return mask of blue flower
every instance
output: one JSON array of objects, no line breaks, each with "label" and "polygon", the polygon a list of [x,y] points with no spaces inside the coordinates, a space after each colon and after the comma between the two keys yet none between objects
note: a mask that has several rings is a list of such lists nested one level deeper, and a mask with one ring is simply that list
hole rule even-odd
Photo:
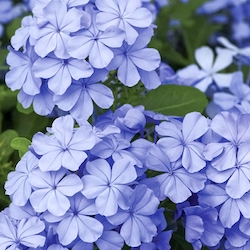
[{"label": "blue flower", "polygon": [[95,17],[97,12],[89,12],[92,16],[92,22],[91,26],[87,29],[79,30],[75,35],[71,37],[67,45],[68,52],[72,57],[80,59],[84,59],[88,57],[89,63],[94,67],[100,69],[107,67],[110,62],[113,58],[114,54],[110,48],[120,48],[124,39],[124,32],[120,29],[113,26],[109,26],[108,28],[103,31],[99,30],[96,26]]},{"label": "blue flower", "polygon": [[25,109],[26,109],[31,106],[31,105],[33,101],[33,108],[36,113],[40,115],[49,115],[53,110],[55,105],[53,101],[53,93],[48,88],[48,84],[46,80],[43,80],[40,88],[40,92],[38,94],[34,95],[29,95],[25,93],[22,89],[20,90],[17,97],[19,102],[20,102]]},{"label": "blue flower", "polygon": [[35,76],[38,78],[48,79],[48,87],[53,93],[57,95],[61,95],[65,93],[68,88],[71,84],[73,79],[78,80],[81,78],[90,77],[93,73],[93,69],[89,63],[84,60],[80,60],[72,58],[66,59],[61,59],[52,54],[51,54],[44,58],[39,58],[35,61],[32,69]]},{"label": "blue flower", "polygon": [[101,222],[90,216],[98,214],[94,201],[95,200],[90,200],[86,198],[80,193],[70,198],[70,207],[64,216],[60,217],[49,214],[45,214],[45,219],[49,222],[59,222],[58,226],[56,231],[59,237],[59,241],[64,245],[67,245],[73,242],[78,237],[84,242],[88,243],[92,243],[99,239],[103,232],[103,226]]},{"label": "blue flower", "polygon": [[78,175],[74,174],[70,174],[65,176],[66,172],[65,168],[57,171],[49,172],[43,172],[39,169],[32,171],[30,179],[31,184],[34,189],[30,197],[30,202],[32,206],[36,212],[43,212],[47,210],[51,213],[55,215],[60,216],[64,215],[69,208],[70,204],[68,197],[74,196],[77,193],[82,190],[83,186],[81,181]]},{"label": "blue flower", "polygon": [[158,196],[160,200],[164,200],[167,197],[175,203],[179,203],[183,202],[194,193],[196,193],[204,188],[207,179],[205,174],[197,172],[193,173],[189,173],[182,165],[180,160],[177,162],[170,163],[168,158],[166,154],[159,148],[153,143],[152,146],[148,148],[145,161],[147,168],[155,171],[164,172],[163,174],[160,174],[153,178],[147,180],[155,180],[159,183],[155,188],[160,189],[160,192]]},{"label": "blue flower", "polygon": [[206,145],[196,140],[198,139],[207,132],[208,128],[207,122],[206,118],[197,112],[191,112],[184,117],[182,124],[178,126],[170,122],[163,122],[155,128],[157,133],[164,137],[158,140],[157,144],[167,155],[170,161],[172,162],[176,161],[181,158],[182,160],[182,165],[187,171],[191,173],[198,172],[206,166],[206,162],[203,155],[203,151]]},{"label": "blue flower", "polygon": [[101,0],[96,0],[95,3],[97,7],[101,12],[97,13],[96,19],[97,27],[104,32],[108,27],[113,26],[117,27],[125,31],[125,39],[128,44],[131,45],[134,43],[139,34],[134,27],[139,28],[145,28],[150,26],[152,22],[152,16],[150,11],[145,8],[141,8],[141,1],[139,0],[130,1],[128,0],[113,2],[115,1]]},{"label": "blue flower", "polygon": [[108,67],[108,69],[118,69],[118,79],[126,86],[131,87],[135,85],[141,80],[144,84],[147,89],[154,89],[161,85],[160,79],[158,75],[155,71],[159,66],[161,61],[159,52],[155,49],[146,47],[150,40],[153,33],[152,26],[141,32],[134,43],[130,45],[125,42],[123,44],[120,48],[113,49],[115,56]]},{"label": "blue flower", "polygon": [[67,51],[66,46],[70,38],[70,33],[78,31],[81,27],[81,19],[82,15],[77,9],[73,8],[67,10],[67,4],[63,1],[57,1],[53,0],[48,3],[46,7],[43,8],[43,21],[42,25],[37,24],[32,26],[30,30],[30,34],[33,38],[37,40],[35,47],[35,51],[39,56],[44,57],[50,53],[50,52],[54,52],[56,56],[60,58],[65,59],[69,58],[69,55]]},{"label": "blue flower", "polygon": [[224,235],[224,228],[218,219],[218,213],[215,208],[209,207],[194,206],[192,207],[185,207],[183,210],[185,214],[185,236],[186,240],[192,244],[195,249],[201,249],[201,246],[204,245],[210,247],[216,246],[220,241]]},{"label": "blue flower", "polygon": [[6,182],[4,187],[6,191],[6,194],[11,195],[11,198],[14,203],[15,204],[19,206],[24,206],[27,202],[32,192],[32,187],[30,183],[30,174],[38,168],[38,158],[29,151],[28,151],[17,164],[15,171],[9,173],[7,182]]},{"label": "blue flower", "polygon": [[128,201],[130,205],[130,208],[126,210],[119,210],[115,215],[107,217],[109,222],[114,225],[121,225],[120,233],[123,238],[128,246],[135,247],[139,246],[143,242],[151,242],[153,238],[157,233],[157,229],[151,218],[156,212],[159,204],[159,200],[154,196],[153,192],[144,185],[137,185],[132,194],[129,198]]},{"label": "blue flower", "polygon": [[219,218],[223,226],[227,228],[231,228],[234,224],[240,220],[241,215],[246,218],[250,218],[249,206],[250,204],[250,192],[245,193],[241,198],[234,199],[230,197],[227,193],[225,189],[225,184],[207,184],[203,190],[199,192],[198,196],[199,204],[203,206],[206,205],[218,208],[219,212]]},{"label": "blue flower", "polygon": [[39,234],[45,229],[45,224],[37,217],[31,217],[28,219],[23,219],[16,225],[14,225],[9,217],[1,213],[0,214],[0,245],[2,249],[19,249],[23,249],[22,246],[29,247],[37,248],[43,246],[45,242],[45,237]]},{"label": "blue flower", "polygon": [[96,138],[93,133],[91,125],[85,126],[74,130],[74,120],[70,115],[58,118],[53,122],[51,131],[53,136],[46,135],[40,132],[39,132],[33,136],[32,145],[33,148],[36,153],[41,156],[38,165],[42,171],[56,171],[63,167],[68,169],[74,171],[78,170],[80,166],[87,157],[86,151],[92,148],[95,144]]},{"label": "blue flower", "polygon": [[240,109],[243,102],[249,102],[250,100],[250,89],[248,85],[244,83],[243,82],[243,75],[241,71],[237,71],[239,72],[234,73],[232,79],[229,89],[231,93],[222,92],[218,92],[213,95],[213,102],[220,107],[222,111],[237,112],[237,109]]},{"label": "blue flower", "polygon": [[206,91],[209,86],[210,85],[214,82],[216,83],[219,88],[229,87],[229,86],[231,82],[232,74],[230,73],[218,73],[218,71],[220,71],[228,66],[232,63],[232,56],[231,54],[224,51],[220,50],[217,56],[215,62],[214,60],[214,56],[213,52],[211,48],[207,46],[204,46],[195,50],[195,58],[197,62],[201,68],[202,77],[197,81],[195,82],[194,86],[204,92]]},{"label": "blue flower", "polygon": [[69,111],[70,114],[76,119],[87,119],[93,114],[94,108],[93,101],[102,109],[110,108],[113,103],[114,99],[113,93],[108,87],[103,84],[98,82],[103,80],[107,75],[108,71],[104,69],[98,70],[96,69],[92,75],[87,78],[83,78],[78,81],[73,81],[66,91],[63,95],[55,95],[53,99],[56,105],[61,109],[65,111]]},{"label": "blue flower", "polygon": [[219,171],[226,170],[234,167],[237,161],[237,156],[236,152],[237,152],[239,146],[250,142],[250,137],[249,133],[250,125],[250,115],[239,115],[238,117],[228,112],[221,112],[212,119],[211,125],[211,129],[225,139],[220,142],[212,142],[207,144],[204,151],[204,155],[207,160],[211,161],[211,165]]},{"label": "blue flower", "polygon": [[129,184],[133,182],[137,177],[137,175],[134,166],[127,160],[119,160],[114,162],[112,169],[108,162],[102,159],[98,159],[93,161],[86,164],[86,169],[90,175],[85,174],[82,178],[84,188],[81,192],[86,198],[91,199],[95,199],[95,202],[98,213],[102,215],[109,216],[116,214],[119,207],[123,209],[128,209],[129,205],[128,200],[133,191]]},{"label": "blue flower", "polygon": [[32,67],[32,66],[34,62],[38,57],[36,53],[34,52],[34,48],[28,43],[27,42],[26,50],[24,53],[19,51],[16,51],[10,47],[8,47],[8,48],[10,52],[7,57],[7,62],[10,66],[10,71],[8,71],[5,78],[6,82],[6,84],[12,91],[16,90],[21,89],[27,94],[30,95],[34,95],[39,93],[40,91],[40,87],[43,81],[39,78],[35,77]]}]

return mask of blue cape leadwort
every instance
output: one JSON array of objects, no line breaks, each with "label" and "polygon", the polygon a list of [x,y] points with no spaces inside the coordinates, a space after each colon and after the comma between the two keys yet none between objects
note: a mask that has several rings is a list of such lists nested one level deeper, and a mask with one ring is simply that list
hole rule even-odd
[{"label": "blue cape leadwort", "polygon": [[[46,249],[54,244],[67,249],[79,249],[85,246],[92,250],[95,244],[100,249],[104,249],[110,244],[116,249],[121,249],[125,243],[133,249],[151,247],[169,247],[172,230],[168,229],[161,204],[165,202],[178,204],[174,221],[181,219],[184,227],[186,240],[192,244],[195,250],[203,246],[216,247],[225,242],[225,246],[235,247],[248,244],[249,238],[248,233],[244,231],[244,244],[238,238],[242,237],[243,224],[249,223],[250,216],[248,211],[250,183],[248,170],[250,160],[248,150],[250,139],[248,135],[250,114],[231,114],[227,112],[220,113],[210,121],[197,112],[188,113],[183,119],[160,116],[164,121],[159,123],[159,117],[139,107],[125,105],[113,112],[110,111],[100,116],[92,127],[86,120],[79,120],[79,124],[75,127],[73,118],[69,115],[57,118],[45,134],[39,132],[34,135],[30,148],[18,164],[16,170],[9,174],[5,187],[12,201],[10,207],[1,213],[5,227],[12,227],[6,220],[11,220],[15,225],[37,219],[47,226],[38,231],[31,232],[39,238],[46,237],[40,245],[41,249]],[[151,122],[153,118],[158,136],[155,142],[148,141],[141,132],[148,130],[146,120]],[[136,120],[127,114],[135,110],[145,117]],[[31,245],[18,238],[18,248],[25,249]],[[175,147],[169,148],[168,140],[173,140]],[[4,240],[9,247],[15,242]],[[155,176],[151,177],[152,170]],[[2,238],[7,237],[0,234]]]},{"label": "blue cape leadwort", "polygon": [[[216,48],[217,57],[215,61],[212,50],[207,46],[196,49],[195,58],[201,69],[192,65],[175,74],[170,67],[163,65],[159,77],[155,70],[160,66],[160,54],[154,49],[146,48],[153,34],[153,18],[151,4],[147,1],[53,1],[38,1],[33,10],[34,16],[25,18],[21,27],[12,39],[8,61],[11,68],[5,79],[12,90],[20,90],[18,98],[25,108],[33,104],[35,112],[44,115],[50,114],[55,106],[71,114],[56,119],[46,133],[39,132],[34,135],[30,148],[18,164],[15,171],[10,173],[5,188],[12,201],[10,207],[0,213],[0,244],[6,249],[92,249],[96,246],[100,249],[122,249],[125,244],[133,249],[170,249],[169,241],[180,220],[185,228],[185,238],[196,249],[201,249],[203,245],[212,248],[239,249],[249,247],[249,169],[249,137],[248,90],[240,73],[226,74],[218,72],[231,64],[235,60],[240,71],[241,64],[248,64],[249,48],[240,49],[221,37],[217,40],[227,49]],[[147,89],[154,89],[163,82],[168,83],[174,79],[180,84],[196,86],[205,92],[214,87],[213,103],[226,112],[219,113],[213,106],[214,115],[209,120],[197,112],[187,114],[183,119],[170,117],[144,110],[142,106],[133,107],[128,104],[99,116],[92,127],[86,120],[94,113],[93,101],[101,108],[110,108],[114,100],[112,92],[105,84],[107,79],[118,80],[126,86],[134,86],[141,80]],[[168,212],[177,203],[176,216],[168,226],[163,212]],[[109,70],[117,70],[117,79],[110,79]],[[231,95],[231,102],[225,105],[225,97]],[[155,137],[150,141],[145,137],[152,132]],[[168,3],[157,1],[158,7]],[[157,125],[149,129],[151,122]]]},{"label": "blue cape leadwort", "polygon": [[[147,89],[157,88],[161,83],[158,75],[155,70],[160,66],[160,56],[157,50],[152,48],[146,48],[153,35],[153,17],[151,11],[143,6],[141,0],[131,1],[81,1],[54,0],[50,1],[37,1],[32,11],[34,15],[23,18],[22,27],[17,30],[11,41],[7,62],[10,66],[10,70],[6,75],[6,85],[13,90],[19,90],[18,99],[25,109],[33,104],[34,111],[41,115],[49,115],[57,105],[61,110],[69,112],[76,119],[82,117],[88,119],[93,113],[92,99],[100,108],[110,108],[113,103],[114,99],[110,86],[105,86],[102,81],[109,79],[109,71],[118,70],[114,80],[119,81],[127,86],[134,86],[141,80]],[[65,100],[71,98],[70,105],[65,105]],[[83,107],[85,112],[81,111]]]}]

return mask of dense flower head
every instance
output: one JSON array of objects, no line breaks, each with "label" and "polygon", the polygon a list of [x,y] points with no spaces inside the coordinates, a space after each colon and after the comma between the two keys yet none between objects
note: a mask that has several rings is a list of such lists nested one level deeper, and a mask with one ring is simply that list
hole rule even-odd
[{"label": "dense flower head", "polygon": [[[175,220],[181,219],[185,228],[186,240],[192,244],[195,249],[200,249],[203,245],[214,247],[221,244],[228,249],[248,244],[250,233],[244,229],[249,223],[250,215],[248,209],[250,203],[249,156],[249,114],[238,114],[223,112],[209,120],[197,112],[192,112],[183,117],[169,117],[144,110],[143,106],[135,107],[125,104],[113,112],[109,111],[99,117],[92,126],[82,117],[77,120],[78,125],[69,114],[56,119],[48,129],[46,134],[39,132],[34,135],[29,150],[18,163],[15,171],[11,172],[5,185],[6,194],[10,195],[12,202],[3,221],[4,227],[12,227],[9,220],[16,225],[21,221],[37,220],[46,225],[41,231],[30,231],[41,240],[46,234],[46,241],[40,244],[39,249],[92,249],[95,245],[101,250],[110,247],[119,250],[126,244],[134,250],[152,248],[169,249],[169,241],[173,232],[168,229],[163,213],[164,209],[159,207],[162,203],[177,204]],[[153,119],[157,136],[153,142],[146,139],[143,132]],[[7,237],[0,233],[0,239]]]},{"label": "dense flower head", "polygon": [[[40,249],[66,249],[70,248],[77,249],[84,247],[93,247],[95,243],[100,249],[104,249],[108,246],[113,246],[113,249],[121,249],[125,243],[132,247],[149,244],[160,245],[164,242],[168,244],[172,231],[165,231],[167,225],[159,218],[164,218],[162,209],[158,210],[160,201],[153,191],[146,185],[137,181],[138,177],[145,178],[143,174],[147,169],[144,165],[143,157],[140,152],[147,150],[148,144],[141,139],[131,142],[136,134],[140,134],[146,124],[146,119],[143,113],[144,109],[125,105],[115,112],[112,119],[105,123],[105,114],[102,121],[98,121],[93,128],[85,119],[79,119],[79,125],[74,127],[74,119],[68,115],[56,119],[45,135],[39,132],[34,135],[30,149],[19,162],[15,171],[11,172],[5,185],[6,191],[12,200],[7,217],[14,221],[28,220],[35,217],[42,221],[46,225],[42,235],[46,235],[46,240],[40,245]],[[140,114],[141,118],[136,121],[133,112]],[[126,216],[126,220],[117,220],[121,215]],[[132,234],[128,234],[126,227],[131,227]],[[109,147],[109,139],[114,143],[114,147]],[[34,231],[34,235],[40,236],[39,232]],[[131,110],[132,115],[125,115]]]},{"label": "dense flower head", "polygon": [[[201,48],[190,47],[188,31],[197,25],[191,21],[188,10],[192,3],[188,0],[176,0],[188,14],[179,19],[170,19],[169,24],[176,34],[181,31],[184,40],[174,46],[185,45],[188,59],[171,49],[167,62],[162,62],[157,49],[148,47],[157,27],[154,22],[161,7],[169,5],[170,10],[176,3],[166,0],[24,0],[22,5],[13,5],[11,0],[0,0],[0,38],[3,33],[3,25],[27,10],[33,14],[23,18],[8,47],[9,53],[6,61],[10,68],[5,77],[6,85],[13,91],[19,91],[17,98],[25,109],[33,105],[34,112],[44,116],[59,116],[46,131],[35,133],[27,152],[23,155],[13,171],[8,174],[4,188],[11,201],[9,207],[0,212],[0,250],[39,250],[119,250],[123,249],[140,250],[171,250],[170,242],[179,241],[179,234],[196,249],[250,250],[250,89],[250,72],[244,82],[244,67],[250,66],[249,27],[250,0],[208,0],[197,10],[197,14],[210,14],[212,23],[219,23],[220,28],[232,19],[227,31],[231,33],[230,39],[224,38],[224,30],[219,34],[204,30],[207,35],[212,34],[208,45],[216,41],[215,50],[200,43],[201,37],[194,38]],[[212,100],[203,113],[189,112],[182,117],[170,116],[145,109],[138,100],[134,102],[134,93],[145,94],[161,85],[174,83],[197,88]],[[169,47],[161,44],[161,36],[170,38],[168,31],[151,42],[162,52]],[[167,63],[172,60],[176,62],[175,70]],[[124,104],[127,100],[139,106]],[[176,69],[177,65],[185,65],[183,69]],[[173,16],[178,16],[178,11],[173,11]],[[142,98],[147,106],[147,98]],[[188,65],[192,61],[198,63]],[[103,109],[111,109],[104,113]]]},{"label": "dense flower head", "polygon": [[[87,1],[54,0],[50,1],[36,1],[33,10],[33,16],[28,16],[23,18],[21,26],[15,33],[11,40],[7,62],[10,66],[10,70],[6,76],[6,85],[13,90],[20,90],[18,100],[25,109],[33,104],[34,111],[41,115],[49,115],[55,106],[71,114],[75,118],[88,118],[95,112],[92,100],[101,108],[110,108],[114,101],[113,93],[110,88],[103,83],[109,76],[109,70],[117,70],[116,80],[129,87],[134,86],[141,80],[147,89],[153,89],[162,84],[156,70],[160,64],[160,53],[155,49],[147,47],[153,34],[153,20],[151,12],[143,6],[140,0],[133,1],[129,0],[123,1]],[[128,75],[127,70],[134,72],[134,80]],[[69,102],[64,100],[71,98]]]}]

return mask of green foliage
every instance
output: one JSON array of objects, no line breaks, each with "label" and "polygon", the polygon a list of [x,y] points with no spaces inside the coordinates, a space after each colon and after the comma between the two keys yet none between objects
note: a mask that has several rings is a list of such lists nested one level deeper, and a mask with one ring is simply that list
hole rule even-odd
[{"label": "green foliage", "polygon": [[20,159],[28,150],[28,148],[31,143],[31,141],[26,138],[22,137],[18,137],[14,138],[11,142],[10,145],[13,149],[18,150],[19,154]]},{"label": "green foliage", "polygon": [[10,144],[11,141],[18,136],[17,132],[13,130],[7,130],[1,134],[0,135],[0,210],[6,207],[9,203],[9,199],[6,195],[5,197],[4,188],[4,184],[7,178],[8,173],[13,170],[14,170],[13,166],[13,162],[10,161],[10,158],[14,151],[11,147]]},{"label": "green foliage", "polygon": [[[2,66],[5,62],[8,52],[7,48],[1,48],[0,46],[0,69],[4,69],[7,67],[2,67]],[[1,47],[1,43],[0,41],[0,45]]]},{"label": "green foliage", "polygon": [[3,111],[7,111],[14,107],[15,107],[17,100],[16,101],[17,96],[17,92],[15,91],[16,92],[11,91],[8,87],[4,85],[0,85],[0,112]]},{"label": "green foliage", "polygon": [[33,111],[33,106],[32,105],[28,108],[27,109],[23,108],[22,104],[18,102],[17,103],[16,107],[19,112],[25,114],[31,114]]},{"label": "green foliage", "polygon": [[23,18],[24,17],[20,17],[16,18],[7,26],[6,31],[7,36],[9,39],[14,35],[16,30],[21,27],[21,21]]},{"label": "green foliage", "polygon": [[52,120],[46,117],[39,116],[35,113],[33,112],[28,114],[24,114],[19,112],[15,109],[12,113],[13,122],[12,123],[13,129],[14,129],[18,132],[19,136],[31,139],[34,134],[39,131],[45,131],[46,127],[50,125]]},{"label": "green foliage", "polygon": [[[197,15],[195,12],[198,7],[207,0],[190,0],[189,3],[182,3],[176,0],[172,0],[169,5],[161,9],[156,21],[157,28],[155,31],[155,35],[152,39],[150,46],[159,50],[163,60],[170,62],[171,66],[175,66],[178,68],[183,67],[195,62],[194,56],[194,52],[197,48],[206,44],[210,37],[215,31],[219,31],[222,27],[221,25],[209,23],[207,17]],[[174,20],[178,20],[176,25],[171,24]]]},{"label": "green foliage", "polygon": [[138,99],[138,105],[140,104],[144,105],[145,109],[150,110],[167,115],[184,116],[188,113],[194,111],[203,112],[208,103],[207,99],[204,93],[195,88],[187,86],[183,86],[168,84],[170,85],[163,85],[156,89],[148,92],[140,99]]}]

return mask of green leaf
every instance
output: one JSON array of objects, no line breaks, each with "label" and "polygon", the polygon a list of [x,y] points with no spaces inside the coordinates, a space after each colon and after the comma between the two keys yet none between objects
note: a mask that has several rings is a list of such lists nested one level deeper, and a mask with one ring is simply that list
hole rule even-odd
[{"label": "green leaf", "polygon": [[0,85],[0,110],[3,111],[7,111],[14,107],[16,107],[15,106],[17,102],[17,91],[12,91],[4,85]]},{"label": "green leaf", "polygon": [[7,162],[10,156],[13,152],[14,151],[10,145],[12,140],[18,136],[17,132],[14,130],[7,130],[0,134],[0,163],[2,164]]},{"label": "green leaf", "polygon": [[169,84],[170,85],[163,85],[154,90],[148,92],[139,100],[132,105],[144,105],[146,110],[152,110],[152,111],[167,115],[184,116],[188,113],[194,111],[203,112],[208,103],[207,99],[204,93],[194,87]]},{"label": "green leaf", "polygon": [[183,250],[181,249],[186,250],[193,250],[193,248],[191,244],[187,242],[184,238],[176,233],[174,233],[171,240],[171,244],[172,248],[170,249]]},{"label": "green leaf", "polygon": [[13,123],[12,124],[14,129],[18,132],[19,136],[27,138],[31,140],[34,134],[39,131],[45,131],[47,126],[50,126],[51,124],[52,119],[50,118],[40,116],[33,112],[29,114],[25,114],[21,113],[16,110],[14,110],[12,115],[13,119]]},{"label": "green leaf", "polygon": [[0,48],[0,70],[1,68],[1,67],[5,62],[6,57],[9,51],[5,48]]},{"label": "green leaf", "polygon": [[24,17],[20,17],[13,19],[13,20],[10,24],[9,23],[6,29],[6,33],[8,38],[10,39],[15,33],[16,30],[21,27],[21,21],[23,18]]},{"label": "green leaf", "polygon": [[33,106],[32,105],[28,108],[27,109],[23,108],[22,104],[18,102],[17,101],[17,106],[16,107],[19,112],[25,114],[29,114],[33,112]]},{"label": "green leaf", "polygon": [[26,138],[22,137],[16,137],[18,138],[14,138],[11,142],[11,144],[10,144],[12,148],[19,151],[19,157],[21,158],[28,150],[28,148],[31,143],[31,141]]}]

